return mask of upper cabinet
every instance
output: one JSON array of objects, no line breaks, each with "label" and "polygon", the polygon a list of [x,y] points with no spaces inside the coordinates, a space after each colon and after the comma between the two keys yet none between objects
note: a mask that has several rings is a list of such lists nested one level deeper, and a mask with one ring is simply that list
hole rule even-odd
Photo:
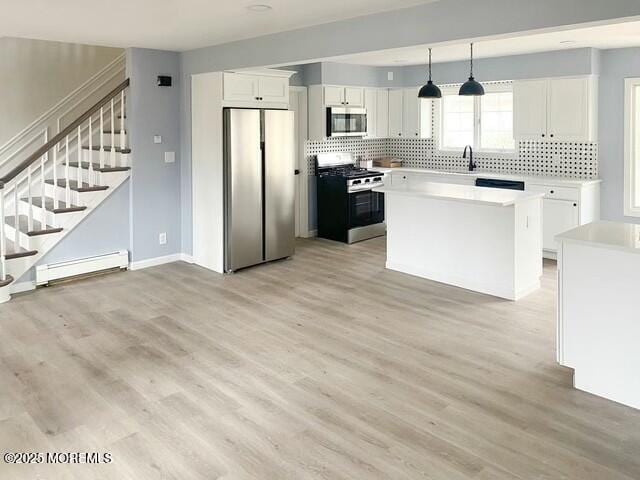
[{"label": "upper cabinet", "polygon": [[389,92],[389,109],[388,107],[389,115],[389,136],[395,138],[403,136],[403,111],[404,95],[402,89],[391,89]]},{"label": "upper cabinet", "polygon": [[364,88],[358,87],[324,86],[324,106],[339,106],[362,107],[364,106]]},{"label": "upper cabinet", "polygon": [[378,100],[377,89],[373,88],[366,88],[364,91],[364,106],[367,112],[367,137],[377,137],[378,135],[377,125],[378,115],[377,116],[378,108]]},{"label": "upper cabinet", "polygon": [[223,100],[226,106],[255,107],[288,108],[289,100],[289,78],[294,72],[275,70],[263,70],[255,73],[251,72],[247,73],[227,72],[223,73]]},{"label": "upper cabinet", "polygon": [[389,91],[386,89],[376,89],[376,94],[377,100],[376,105],[375,120],[376,126],[374,135],[380,138],[385,138],[389,137]]},{"label": "upper cabinet", "polygon": [[597,94],[597,81],[592,77],[577,77],[573,78],[560,78],[537,80],[515,81],[513,86],[514,98],[514,135],[516,139],[533,140],[589,142],[596,141]]}]

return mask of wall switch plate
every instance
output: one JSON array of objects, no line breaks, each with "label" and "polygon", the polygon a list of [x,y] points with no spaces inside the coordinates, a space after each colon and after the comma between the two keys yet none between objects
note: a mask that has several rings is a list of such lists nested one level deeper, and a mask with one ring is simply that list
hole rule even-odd
[{"label": "wall switch plate", "polygon": [[156,144],[161,144],[162,142],[162,136],[160,135],[154,135],[153,140],[155,145]]},{"label": "wall switch plate", "polygon": [[165,163],[174,163],[175,161],[175,152],[165,152],[164,157],[164,159]]},{"label": "wall switch plate", "polygon": [[387,76],[388,81],[393,81],[394,77],[394,72],[392,71],[388,71]]},{"label": "wall switch plate", "polygon": [[159,244],[161,245],[165,245],[167,242],[167,236],[166,232],[163,232],[159,234]]}]

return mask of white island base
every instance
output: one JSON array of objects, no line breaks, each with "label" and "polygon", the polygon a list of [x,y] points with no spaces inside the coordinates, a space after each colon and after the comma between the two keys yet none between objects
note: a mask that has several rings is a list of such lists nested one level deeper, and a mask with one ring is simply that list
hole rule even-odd
[{"label": "white island base", "polygon": [[559,275],[558,336],[558,363],[574,369],[574,386],[578,389],[639,409],[640,408],[640,300],[638,293],[640,282],[640,225],[609,222],[595,222],[564,233],[557,237],[560,243],[558,262]]},{"label": "white island base", "polygon": [[539,288],[542,271],[542,235],[541,231],[542,195],[528,192],[491,189],[462,185],[428,183],[413,189],[401,187],[384,187],[376,190],[385,193],[387,233],[387,268],[439,282],[511,300],[517,300]]}]

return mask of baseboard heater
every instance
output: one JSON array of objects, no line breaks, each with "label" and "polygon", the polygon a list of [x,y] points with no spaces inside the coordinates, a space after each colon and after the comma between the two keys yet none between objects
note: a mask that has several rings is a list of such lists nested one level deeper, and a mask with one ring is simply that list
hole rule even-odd
[{"label": "baseboard heater", "polygon": [[36,286],[45,285],[56,280],[64,279],[115,269],[124,269],[128,268],[129,261],[128,256],[128,251],[124,250],[113,253],[54,264],[40,265],[36,267]]}]

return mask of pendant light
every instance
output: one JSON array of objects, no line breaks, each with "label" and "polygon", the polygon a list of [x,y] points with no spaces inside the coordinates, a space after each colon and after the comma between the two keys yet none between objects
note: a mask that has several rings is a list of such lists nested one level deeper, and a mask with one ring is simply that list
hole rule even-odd
[{"label": "pendant light", "polygon": [[483,86],[478,82],[474,79],[473,72],[473,42],[469,45],[471,46],[470,75],[468,81],[463,84],[460,89],[459,95],[464,96],[481,96],[485,94]]},{"label": "pendant light", "polygon": [[419,92],[418,96],[419,98],[436,99],[441,98],[442,94],[440,88],[432,83],[432,66],[431,53],[433,49],[429,48],[429,62],[428,66],[429,78],[427,84],[422,87]]}]

